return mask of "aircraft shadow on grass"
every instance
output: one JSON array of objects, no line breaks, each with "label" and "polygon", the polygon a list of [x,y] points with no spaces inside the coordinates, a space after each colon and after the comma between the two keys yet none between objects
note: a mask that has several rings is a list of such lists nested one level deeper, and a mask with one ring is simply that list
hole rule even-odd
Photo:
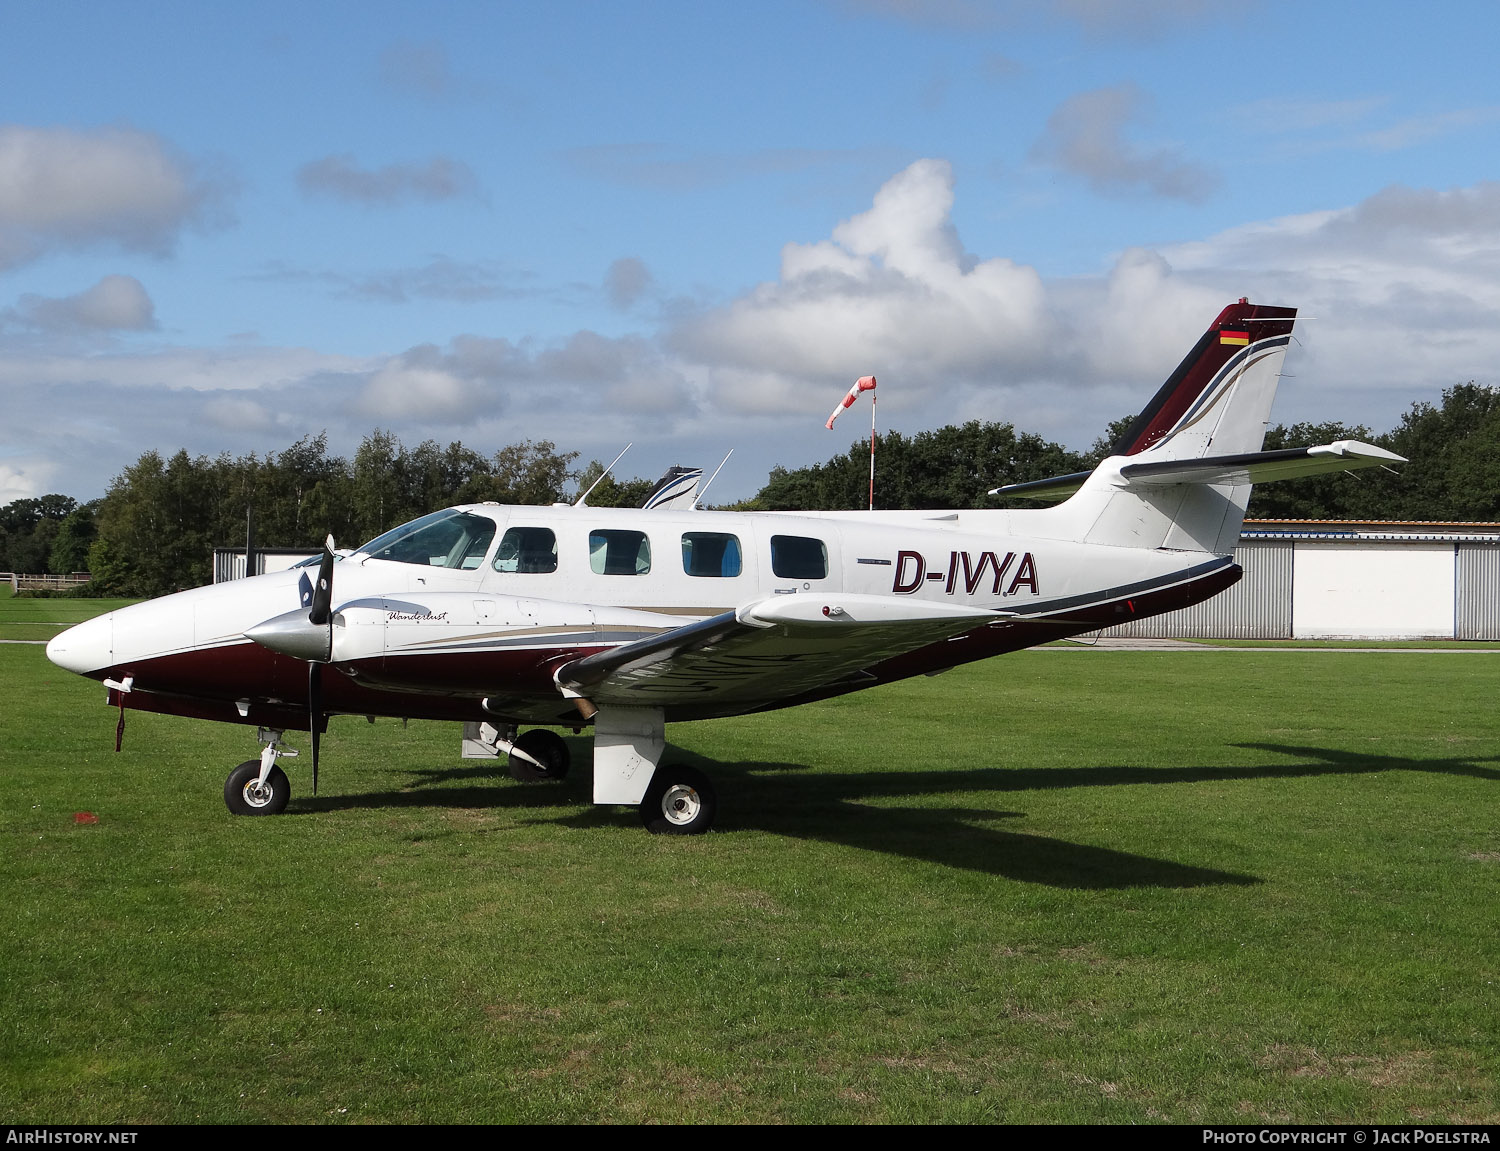
[{"label": "aircraft shadow on grass", "polygon": [[[721,764],[673,747],[673,760],[712,770],[719,783],[722,830],[751,829],[897,855],[1024,882],[1075,889],[1168,888],[1258,884],[1260,878],[1003,829],[994,825],[1025,813],[964,807],[891,807],[883,801],[942,793],[1007,793],[1087,787],[1256,780],[1373,773],[1396,770],[1442,773],[1500,780],[1500,770],[1479,764],[1500,761],[1500,756],[1421,759],[1272,744],[1240,744],[1242,748],[1293,757],[1304,762],[1252,766],[1147,768],[1115,766],[1015,769],[981,768],[938,771],[817,772],[802,764],[753,762]],[[475,786],[505,771],[502,763],[482,766],[417,771],[415,786],[398,791],[299,799],[289,813],[307,814],[349,808],[417,806],[532,811],[589,803],[589,773],[585,767],[560,784],[532,786]],[[547,818],[565,826],[593,828],[636,819],[633,811],[589,806],[582,812]]]}]

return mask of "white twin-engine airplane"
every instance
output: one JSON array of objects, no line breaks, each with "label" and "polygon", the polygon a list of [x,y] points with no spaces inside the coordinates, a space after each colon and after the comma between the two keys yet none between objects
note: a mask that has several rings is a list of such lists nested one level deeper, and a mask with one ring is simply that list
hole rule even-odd
[{"label": "white twin-engine airplane", "polygon": [[1241,302],[1226,307],[1103,462],[1091,472],[996,491],[1068,499],[1042,509],[816,513],[734,513],[670,507],[639,509],[466,505],[426,515],[342,555],[328,542],[319,565],[190,590],[112,612],[63,632],[46,649],[53,663],[105,683],[112,707],[164,713],[258,726],[264,750],[229,774],[224,791],[232,813],[278,814],[288,803],[284,730],[310,730],[315,790],[320,735],[332,714],[459,720],[521,779],[560,779],[569,768],[568,744],[548,727],[594,728],[593,793],[595,803],[636,805],[651,832],[695,835],[708,829],[717,813],[714,788],[699,770],[662,762],[667,721],[728,716],[807,703],[1188,606],[1209,598],[1241,578],[1233,556],[1252,482],[1405,462],[1391,452],[1353,441],[1282,451],[1260,450],[1296,310]]}]

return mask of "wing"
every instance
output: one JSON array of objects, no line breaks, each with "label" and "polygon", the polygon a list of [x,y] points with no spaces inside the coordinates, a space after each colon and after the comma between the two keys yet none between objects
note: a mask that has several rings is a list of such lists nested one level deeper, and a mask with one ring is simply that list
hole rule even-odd
[{"label": "wing", "polygon": [[736,610],[570,662],[556,673],[557,686],[598,706],[666,707],[687,704],[742,710],[789,698],[832,683],[865,677],[863,669],[886,659],[973,629],[980,624],[1014,618],[1014,613],[858,594],[800,594],[762,598]]}]

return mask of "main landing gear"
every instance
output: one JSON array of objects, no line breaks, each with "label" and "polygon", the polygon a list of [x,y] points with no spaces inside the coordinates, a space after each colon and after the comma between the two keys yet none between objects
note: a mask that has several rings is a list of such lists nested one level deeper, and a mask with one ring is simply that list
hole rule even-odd
[{"label": "main landing gear", "polygon": [[569,770],[571,755],[567,744],[557,733],[545,728],[534,728],[512,739],[507,762],[512,777],[521,782],[555,781],[565,778]]},{"label": "main landing gear", "polygon": [[559,781],[567,776],[571,759],[569,746],[558,734],[546,728],[536,728],[519,735],[515,723],[500,725],[487,721],[465,723],[462,756],[467,759],[497,759],[504,755],[512,778],[522,782]]},{"label": "main landing gear", "polygon": [[639,808],[643,825],[653,834],[676,835],[693,835],[705,833],[712,824],[717,812],[717,797],[712,784],[704,773],[691,767],[662,765],[657,768]]}]

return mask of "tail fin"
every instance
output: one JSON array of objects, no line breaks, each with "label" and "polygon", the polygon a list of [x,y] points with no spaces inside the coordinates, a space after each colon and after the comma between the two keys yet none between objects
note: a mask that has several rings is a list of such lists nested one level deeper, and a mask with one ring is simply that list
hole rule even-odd
[{"label": "tail fin", "polygon": [[675,466],[667,471],[641,504],[642,509],[690,509],[694,507],[698,496],[703,469]]},{"label": "tail fin", "polygon": [[1160,459],[1190,459],[1216,454],[1237,454],[1261,450],[1285,350],[1290,341],[1296,309],[1251,304],[1244,298],[1226,307],[1113,447],[1113,455],[1128,456],[1150,451]]},{"label": "tail fin", "polygon": [[1094,488],[1101,498],[1097,516],[1084,534],[1086,541],[1130,546],[1228,554],[1237,543],[1251,489],[1248,477],[1201,478],[1172,484],[1139,483],[1128,473],[1161,462],[1237,458],[1260,452],[1296,315],[1296,309],[1253,305],[1243,298],[1225,308],[1117,444],[1115,456],[1101,464],[1084,488]]},{"label": "tail fin", "polygon": [[1296,314],[1295,309],[1254,305],[1243,299],[1225,308],[1114,446],[1114,454],[1091,473],[999,489],[995,493],[1047,498],[1077,492],[1046,515],[1047,528],[1065,538],[1116,546],[1228,554],[1237,542],[1250,492],[1251,472],[1246,470],[1260,451]]}]

